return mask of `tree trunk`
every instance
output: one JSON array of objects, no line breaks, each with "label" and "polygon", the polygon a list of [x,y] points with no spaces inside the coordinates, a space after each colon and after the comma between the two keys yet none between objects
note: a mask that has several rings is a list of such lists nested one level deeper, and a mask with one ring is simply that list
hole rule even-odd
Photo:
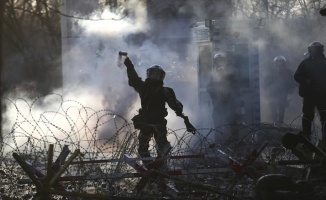
[{"label": "tree trunk", "polygon": [[2,0],[0,2],[0,78],[1,82],[0,91],[0,105],[1,103],[0,110],[0,114],[1,112],[0,119],[0,143],[2,143],[2,138],[3,140],[2,133],[2,106],[3,108],[2,101],[2,78],[3,60],[3,34],[2,36],[3,30],[3,22],[4,12],[5,2],[6,1]]}]

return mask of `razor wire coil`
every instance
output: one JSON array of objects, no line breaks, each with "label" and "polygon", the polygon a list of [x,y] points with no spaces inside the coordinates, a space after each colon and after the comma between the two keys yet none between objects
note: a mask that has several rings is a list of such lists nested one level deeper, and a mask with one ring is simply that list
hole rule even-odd
[{"label": "razor wire coil", "polygon": [[[136,171],[123,162],[123,155],[128,154],[135,158],[139,157],[136,148],[138,144],[137,131],[132,128],[132,124],[126,119],[113,111],[108,109],[95,110],[84,106],[79,102],[74,100],[64,100],[62,96],[57,94],[39,96],[30,103],[24,99],[11,100],[6,99],[16,114],[9,132],[3,135],[1,145],[1,156],[0,175],[8,178],[2,183],[6,186],[2,195],[15,196],[11,191],[20,191],[17,181],[27,178],[24,173],[12,158],[12,152],[20,155],[43,173],[47,173],[45,164],[47,160],[48,148],[50,144],[55,144],[54,153],[55,160],[66,144],[72,152],[76,149],[80,149],[81,153],[76,159],[75,163],[84,162],[84,164],[71,164],[62,177],[72,177],[65,181],[65,186],[76,191],[84,191],[92,187],[99,193],[129,197],[133,196],[132,189],[139,178],[131,176]],[[225,166],[219,166],[220,157],[216,157],[219,148],[233,157],[241,159],[264,141],[268,141],[272,147],[281,146],[280,138],[285,131],[294,130],[293,124],[286,126],[277,126],[267,123],[247,124],[237,124],[237,131],[242,133],[235,143],[233,134],[229,135],[223,132],[223,127],[235,126],[231,124],[213,128],[199,128],[195,136],[182,128],[174,130],[168,128],[168,137],[172,147],[170,156],[198,154],[205,155],[214,155],[210,157],[197,159],[171,159],[167,161],[169,168],[174,170],[181,169],[190,174],[181,176],[198,184],[214,184],[218,188],[232,191],[239,194],[248,193],[247,197],[252,197],[253,183],[247,178],[240,180],[236,183],[232,182],[232,173],[225,173],[225,177],[215,173],[203,174],[189,173],[194,169],[212,169]],[[49,104],[49,96],[58,99],[54,110],[37,110],[44,104]],[[155,142],[152,138],[150,150],[151,154],[156,157]],[[33,193],[31,184],[24,184],[24,188],[29,191],[28,194]],[[215,135],[222,137],[224,142],[216,144]],[[87,178],[94,177],[102,175],[102,178],[92,180]],[[191,190],[190,186],[183,185],[183,190]],[[219,184],[230,180],[229,186]],[[96,163],[88,163],[83,161],[104,161]],[[7,179],[15,173],[15,179],[7,180]],[[270,148],[261,155],[266,157]],[[77,181],[72,180],[77,176],[82,178]],[[105,183],[110,183],[110,187],[104,187]],[[98,181],[103,181],[99,186]]]}]

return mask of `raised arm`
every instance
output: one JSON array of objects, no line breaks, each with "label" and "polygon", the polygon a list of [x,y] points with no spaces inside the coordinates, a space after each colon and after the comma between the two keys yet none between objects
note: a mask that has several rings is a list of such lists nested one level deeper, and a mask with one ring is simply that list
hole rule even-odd
[{"label": "raised arm", "polygon": [[142,81],[141,77],[139,77],[135,69],[133,64],[129,58],[130,57],[126,57],[124,63],[127,68],[128,81],[129,85],[133,87],[137,92],[140,92],[141,88],[143,87],[144,81]]}]

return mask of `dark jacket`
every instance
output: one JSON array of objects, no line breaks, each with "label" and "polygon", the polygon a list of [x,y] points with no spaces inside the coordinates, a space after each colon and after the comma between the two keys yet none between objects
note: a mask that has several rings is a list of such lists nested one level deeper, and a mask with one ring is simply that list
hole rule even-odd
[{"label": "dark jacket", "polygon": [[163,81],[152,80],[148,78],[144,81],[140,78],[134,68],[133,64],[128,62],[124,62],[127,68],[127,73],[129,81],[129,85],[133,87],[139,94],[141,101],[141,109],[139,113],[145,120],[148,123],[154,123],[162,120],[168,115],[167,110],[164,103],[168,103],[169,107],[177,113],[177,114],[182,113],[183,107],[180,101],[177,100],[174,92],[172,88],[167,87],[163,87]]},{"label": "dark jacket", "polygon": [[302,97],[306,97],[315,94],[321,94],[326,95],[326,60],[324,54],[319,54],[318,56],[310,57],[302,61],[296,71],[294,75],[294,79],[299,83],[299,95]]},{"label": "dark jacket", "polygon": [[263,82],[263,86],[266,91],[266,93],[268,96],[268,98],[277,99],[285,96],[286,97],[293,92],[293,91],[295,87],[295,83],[293,80],[293,74],[290,69],[285,66],[278,68],[274,67],[276,66],[271,66],[271,67],[266,76],[264,77]]},{"label": "dark jacket", "polygon": [[237,77],[234,70],[230,69],[230,67],[229,67],[219,69],[214,73],[212,73],[209,81],[207,87],[207,91],[213,101],[218,104],[222,102],[224,103],[228,102],[232,102],[239,97],[239,87]]}]

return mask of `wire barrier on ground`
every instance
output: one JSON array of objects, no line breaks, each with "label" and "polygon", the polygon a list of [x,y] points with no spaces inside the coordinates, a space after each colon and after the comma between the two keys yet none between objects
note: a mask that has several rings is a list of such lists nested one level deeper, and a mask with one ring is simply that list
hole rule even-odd
[{"label": "wire barrier on ground", "polygon": [[[285,159],[294,159],[293,154],[282,147],[281,140],[284,133],[290,131],[297,131],[297,127],[292,125],[263,123],[247,125],[243,124],[229,125],[213,128],[199,128],[195,135],[186,131],[186,128],[175,130],[168,129],[168,139],[172,148],[162,165],[154,170],[142,171],[133,164],[142,165],[141,159],[153,160],[153,158],[140,158],[137,152],[138,141],[137,134],[129,120],[108,109],[95,110],[90,107],[86,107],[77,101],[71,100],[64,100],[61,95],[52,94],[36,98],[32,101],[21,99],[13,100],[7,99],[6,110],[10,112],[10,117],[5,118],[5,123],[11,125],[3,135],[1,143],[0,190],[0,197],[10,199],[32,199],[36,192],[36,187],[13,157],[13,153],[19,156],[30,167],[40,180],[46,176],[49,146],[53,144],[53,162],[69,149],[67,156],[71,155],[76,149],[81,151],[60,177],[58,183],[54,188],[59,187],[65,191],[86,194],[97,194],[106,195],[111,198],[138,199],[136,198],[161,199],[177,198],[186,199],[254,199],[254,185],[257,178],[269,173],[286,172],[287,168],[274,165],[275,161]],[[83,197],[59,195],[52,195],[52,199],[83,199]],[[300,167],[287,170],[295,177],[301,177],[302,169]],[[152,156],[156,158],[156,150],[155,141],[151,140],[150,152]],[[232,126],[233,133],[223,133],[224,128]],[[140,181],[145,182],[145,186],[135,193],[135,188],[139,187]]]}]

